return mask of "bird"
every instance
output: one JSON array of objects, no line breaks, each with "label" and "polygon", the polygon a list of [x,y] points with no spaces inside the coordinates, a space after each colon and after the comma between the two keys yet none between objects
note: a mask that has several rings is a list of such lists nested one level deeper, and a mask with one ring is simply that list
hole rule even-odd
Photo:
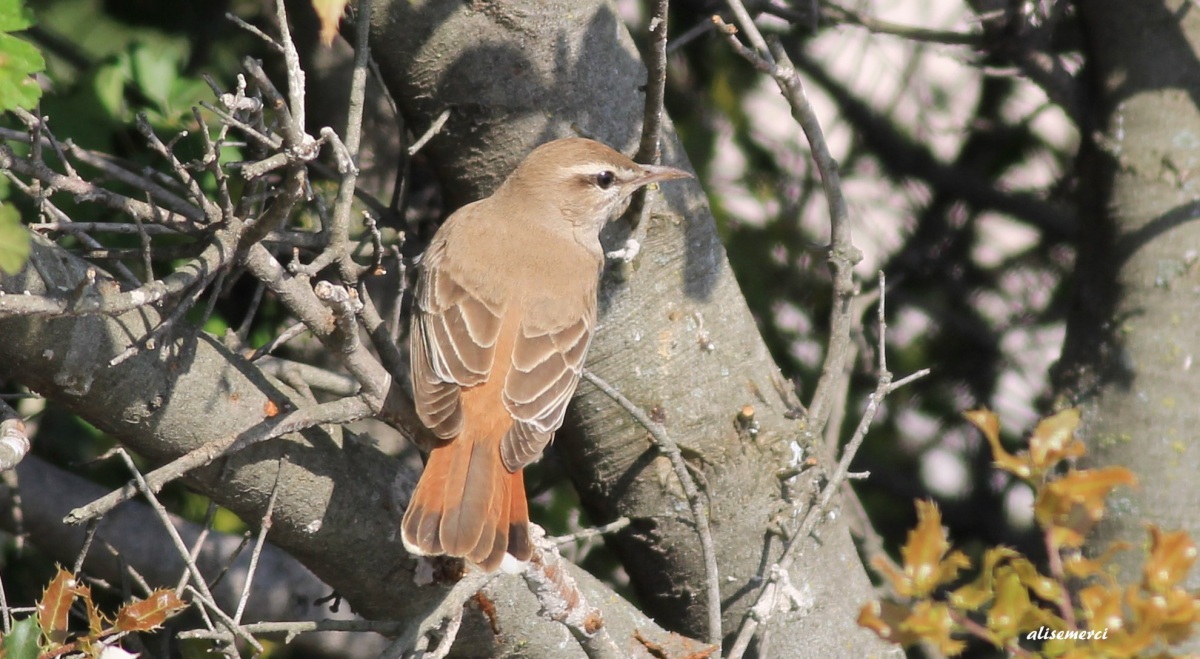
[{"label": "bird", "polygon": [[420,260],[410,328],[410,374],[417,417],[436,439],[401,522],[401,540],[410,555],[461,557],[490,573],[500,566],[506,553],[523,562],[533,554],[523,468],[538,459],[562,424],[567,406],[577,386],[597,321],[597,293],[605,256],[599,237],[602,227],[625,212],[635,191],[652,183],[691,177],[688,172],[665,166],[643,165],[597,141],[573,136],[548,142],[531,151],[491,195],[454,211],[437,231]]}]

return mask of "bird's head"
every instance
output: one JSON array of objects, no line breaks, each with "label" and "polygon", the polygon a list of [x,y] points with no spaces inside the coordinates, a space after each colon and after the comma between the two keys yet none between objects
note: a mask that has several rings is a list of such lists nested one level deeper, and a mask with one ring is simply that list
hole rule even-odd
[{"label": "bird's head", "polygon": [[674,179],[691,178],[691,174],[675,168],[639,164],[622,154],[598,142],[583,138],[565,138],[546,143],[533,150],[504,183],[509,192],[524,196],[531,201],[537,200],[555,206],[576,231],[591,232],[594,236],[607,223],[623,213],[635,191],[649,184]]}]

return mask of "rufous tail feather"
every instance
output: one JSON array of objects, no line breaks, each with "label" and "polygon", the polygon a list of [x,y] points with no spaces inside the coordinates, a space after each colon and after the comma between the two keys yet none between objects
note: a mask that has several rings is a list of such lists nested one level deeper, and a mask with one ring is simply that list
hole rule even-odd
[{"label": "rufous tail feather", "polygon": [[498,442],[486,438],[477,439],[466,433],[433,449],[402,521],[402,539],[408,551],[421,555],[447,555],[467,558],[489,572],[498,567],[506,551],[521,560],[528,560],[532,553],[528,525],[529,521],[522,471],[509,473],[500,459]]}]

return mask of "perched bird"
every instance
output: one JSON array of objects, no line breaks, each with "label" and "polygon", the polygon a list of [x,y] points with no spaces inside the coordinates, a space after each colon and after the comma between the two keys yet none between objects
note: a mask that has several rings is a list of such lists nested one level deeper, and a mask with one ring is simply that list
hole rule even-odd
[{"label": "perched bird", "polygon": [[532,151],[492,195],[454,212],[439,229],[421,260],[410,335],[411,375],[416,409],[421,421],[437,438],[402,522],[402,541],[411,554],[461,556],[489,571],[497,569],[506,553],[527,561],[532,553],[523,468],[538,458],[564,420],[565,409],[576,388],[596,323],[598,281],[605,257],[598,236],[603,226],[626,210],[632,193],[646,184],[691,176],[679,169],[639,164],[610,148],[589,139],[569,138],[546,143]]}]

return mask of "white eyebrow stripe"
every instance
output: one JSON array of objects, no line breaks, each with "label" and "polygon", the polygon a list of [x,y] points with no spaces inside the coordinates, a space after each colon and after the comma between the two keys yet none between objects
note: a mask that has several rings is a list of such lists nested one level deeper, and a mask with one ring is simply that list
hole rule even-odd
[{"label": "white eyebrow stripe", "polygon": [[611,171],[622,170],[620,167],[604,161],[595,161],[570,166],[566,168],[566,172],[571,175],[579,175],[590,176],[605,170]]}]

